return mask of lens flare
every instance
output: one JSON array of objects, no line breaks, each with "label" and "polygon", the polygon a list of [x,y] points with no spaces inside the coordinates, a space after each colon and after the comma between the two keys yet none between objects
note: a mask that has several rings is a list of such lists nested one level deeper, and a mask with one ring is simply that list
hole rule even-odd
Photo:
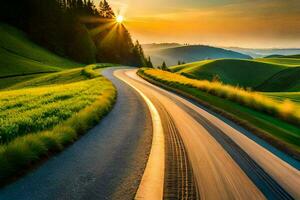
[{"label": "lens flare", "polygon": [[117,23],[122,23],[124,21],[124,17],[120,15],[119,14],[116,18]]}]

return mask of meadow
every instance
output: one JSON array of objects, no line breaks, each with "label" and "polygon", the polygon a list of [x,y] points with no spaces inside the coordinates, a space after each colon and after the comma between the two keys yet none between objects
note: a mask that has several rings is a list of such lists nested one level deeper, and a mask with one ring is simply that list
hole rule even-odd
[{"label": "meadow", "polygon": [[205,80],[199,80],[188,78],[179,74],[153,69],[142,69],[138,71],[141,76],[153,82],[167,86],[170,89],[174,89],[178,92],[200,100],[204,104],[213,106],[216,110],[227,113],[227,116],[245,125],[250,129],[258,131],[260,136],[270,141],[280,148],[295,156],[299,157],[300,147],[300,110],[297,103],[287,100],[277,100],[257,92],[249,91],[236,86],[227,85],[217,81],[213,82]]},{"label": "meadow", "polygon": [[[111,109],[116,97],[116,90],[111,82],[92,69],[99,67],[95,66],[93,68],[89,67],[70,70],[65,71],[42,76],[25,82],[16,84],[8,90],[0,91],[0,177],[3,178],[13,175],[31,163],[38,160],[50,152],[62,150],[64,146],[72,142],[94,125]],[[100,68],[106,65],[99,65]]]}]

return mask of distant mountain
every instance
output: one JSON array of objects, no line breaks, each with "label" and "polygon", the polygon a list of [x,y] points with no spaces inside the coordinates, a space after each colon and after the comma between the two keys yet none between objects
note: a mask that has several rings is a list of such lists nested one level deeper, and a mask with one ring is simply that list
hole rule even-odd
[{"label": "distant mountain", "polygon": [[292,59],[300,59],[300,54],[295,54],[297,55],[271,55],[264,57],[267,58],[284,58],[289,59],[287,58]]},{"label": "distant mountain", "polygon": [[283,56],[280,58],[289,58],[296,59],[300,59],[300,54],[296,54],[298,55],[291,55]]},{"label": "distant mountain", "polygon": [[281,56],[289,55],[300,54],[300,48],[290,48],[282,49],[284,48],[279,49],[275,48],[267,49],[257,49],[247,48],[231,47],[227,47],[224,49],[232,50],[241,53],[249,55],[255,58],[263,57],[277,55],[283,55]]},{"label": "distant mountain", "polygon": [[145,54],[151,57],[152,61],[155,66],[157,66],[161,65],[164,60],[168,66],[175,65],[179,62],[178,61],[187,63],[189,62],[193,62],[201,60],[213,59],[228,58],[249,59],[253,58],[251,56],[233,51],[220,48],[202,45],[194,45],[190,46],[182,46],[166,48],[150,49],[145,48]]},{"label": "distant mountain", "polygon": [[149,44],[143,44],[142,46],[145,51],[154,50],[162,49],[171,48],[183,46],[182,44],[176,43],[153,43]]}]

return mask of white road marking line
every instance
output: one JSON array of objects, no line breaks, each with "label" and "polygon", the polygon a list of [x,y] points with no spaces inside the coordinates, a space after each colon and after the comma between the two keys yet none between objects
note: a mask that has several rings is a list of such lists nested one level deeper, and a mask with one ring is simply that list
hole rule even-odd
[{"label": "white road marking line", "polygon": [[153,136],[152,145],[149,157],[142,179],[135,197],[135,199],[140,200],[158,200],[163,199],[164,178],[165,164],[165,157],[164,136],[163,129],[161,121],[159,114],[157,110],[149,98],[142,92],[127,80],[120,75],[122,70],[118,70],[114,72],[115,76],[129,85],[137,91],[142,97],[146,103],[149,108],[152,120],[153,130]]}]

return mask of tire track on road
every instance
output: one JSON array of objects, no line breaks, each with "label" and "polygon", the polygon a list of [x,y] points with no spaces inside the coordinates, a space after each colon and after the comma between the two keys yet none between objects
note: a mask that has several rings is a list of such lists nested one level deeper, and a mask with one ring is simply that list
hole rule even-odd
[{"label": "tire track on road", "polygon": [[185,147],[171,116],[165,108],[157,100],[153,100],[161,116],[163,123],[164,132],[165,136],[166,166],[165,172],[164,195],[164,199],[173,199],[192,200],[196,200],[200,199],[199,193],[197,187],[196,179],[195,179]]},{"label": "tire track on road", "polygon": [[207,130],[218,142],[229,154],[247,175],[261,191],[265,195],[267,199],[276,199],[280,200],[285,199],[293,199],[293,197],[282,188],[276,181],[255,162],[247,153],[228,136],[219,128],[213,124],[194,110],[188,107],[184,104],[169,96],[169,98],[172,98],[174,102],[182,108],[187,112]]}]

